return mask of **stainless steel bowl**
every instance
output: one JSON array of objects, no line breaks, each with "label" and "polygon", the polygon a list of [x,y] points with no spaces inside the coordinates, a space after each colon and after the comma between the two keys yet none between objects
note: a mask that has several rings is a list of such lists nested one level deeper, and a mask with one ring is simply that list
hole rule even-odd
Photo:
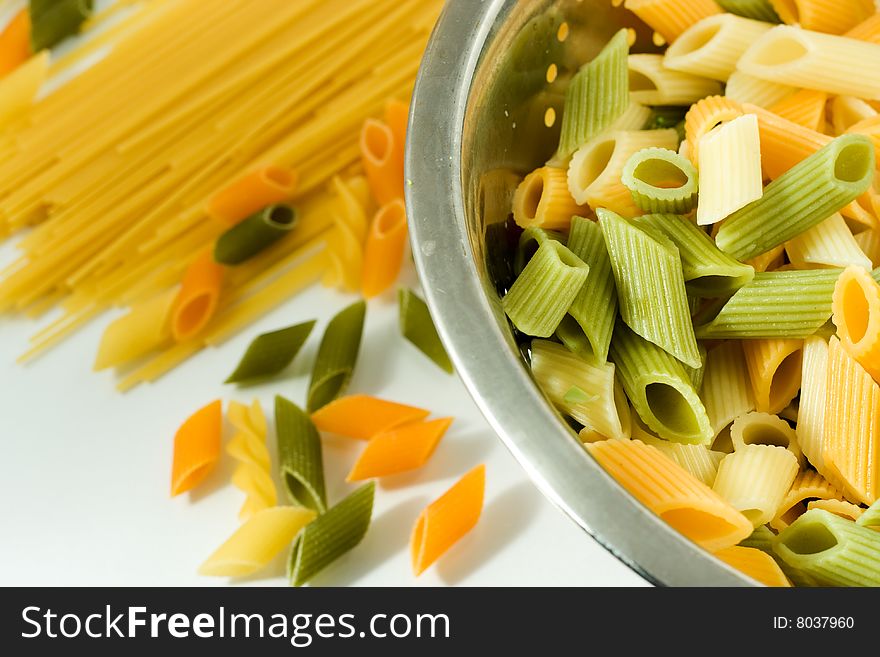
[{"label": "stainless steel bowl", "polygon": [[[487,419],[542,492],[569,516],[623,562],[653,583],[680,586],[727,586],[756,584],[680,535],[634,499],[587,454],[534,383],[500,305],[499,291],[505,284],[503,230],[498,230],[508,215],[512,190],[521,174],[541,164],[555,150],[559,124],[547,127],[547,109],[560,113],[565,81],[578,66],[594,56],[604,42],[623,25],[634,27],[639,33],[637,43],[650,44],[650,33],[625,10],[612,7],[609,0],[448,0],[427,50],[415,90],[407,162],[407,198],[415,258],[434,318],[460,375]],[[556,66],[556,81],[548,83],[548,67]]]}]

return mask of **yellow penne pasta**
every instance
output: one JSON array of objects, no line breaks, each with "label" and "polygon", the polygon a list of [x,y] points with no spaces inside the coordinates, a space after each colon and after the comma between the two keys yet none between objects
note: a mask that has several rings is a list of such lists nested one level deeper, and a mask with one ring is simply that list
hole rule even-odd
[{"label": "yellow penne pasta", "polygon": [[678,136],[674,129],[643,131],[616,131],[594,139],[576,151],[570,162],[567,176],[569,192],[576,203],[594,208],[607,208],[625,217],[632,217],[642,214],[633,199],[631,192],[621,182],[623,168],[633,154],[645,148],[656,147],[675,149],[678,143]]},{"label": "yellow penne pasta", "polygon": [[171,308],[177,293],[177,289],[172,289],[147,301],[132,307],[130,311],[110,324],[103,334],[94,366],[97,371],[130,363],[170,341],[171,333],[170,320]]},{"label": "yellow penne pasta", "polygon": [[677,0],[626,0],[624,6],[638,16],[661,36],[666,43],[671,43],[689,27],[704,17],[720,13],[720,9],[714,0],[688,0],[684,2]]},{"label": "yellow penne pasta", "polygon": [[872,378],[845,349],[836,337],[832,337],[829,344],[823,450],[823,459],[825,467],[834,474],[830,481],[840,481],[843,485],[843,492],[849,501],[871,504],[878,498],[878,469],[880,465],[880,388]]},{"label": "yellow penne pasta", "polygon": [[747,445],[766,445],[782,447],[791,452],[798,461],[799,465],[803,465],[803,455],[799,446],[795,430],[784,420],[775,415],[759,412],[751,412],[738,417],[731,426],[731,439],[734,450],[738,450]]},{"label": "yellow penne pasta", "polygon": [[767,523],[775,516],[798,471],[797,458],[785,448],[766,445],[745,445],[724,457],[720,464],[713,487],[714,491],[744,515],[757,527]]},{"label": "yellow penne pasta", "polygon": [[817,472],[810,470],[806,470],[797,475],[789,490],[784,497],[775,517],[769,522],[770,526],[778,531],[783,530],[807,510],[807,501],[815,499],[825,500],[830,499],[842,499],[842,493],[832,485]]},{"label": "yellow penne pasta", "polygon": [[278,500],[276,487],[271,473],[271,458],[266,444],[267,434],[266,420],[258,400],[254,400],[250,407],[235,401],[230,402],[227,414],[230,423],[236,429],[236,433],[226,446],[226,451],[239,462],[232,476],[232,483],[247,495],[244,504],[239,513],[239,519],[244,520],[261,510],[275,506]]},{"label": "yellow penne pasta", "polygon": [[859,232],[854,235],[854,239],[863,253],[869,258],[872,268],[880,266],[880,230],[876,229],[869,229]]},{"label": "yellow penne pasta", "polygon": [[706,409],[714,434],[717,436],[738,417],[755,409],[754,396],[740,342],[733,340],[727,340],[707,352],[703,382],[700,393]]},{"label": "yellow penne pasta", "polygon": [[807,510],[817,509],[821,509],[850,520],[855,520],[859,518],[865,510],[863,508],[845,500],[833,499],[811,500],[807,505]]},{"label": "yellow penne pasta", "polygon": [[710,488],[696,479],[655,448],[638,440],[627,441],[609,440],[585,446],[587,451],[625,488],[641,502],[677,530],[707,550],[716,551],[735,545],[751,533],[753,528],[749,520],[721,498]]},{"label": "yellow penne pasta", "polygon": [[739,546],[734,546],[715,553],[717,558],[766,586],[773,587],[791,587],[792,585],[776,561],[770,554],[755,548]]},{"label": "yellow penne pasta", "polygon": [[777,413],[787,406],[798,392],[801,381],[803,341],[794,339],[758,339],[743,341],[743,350],[754,394],[756,410],[773,414]]},{"label": "yellow penne pasta", "polygon": [[748,74],[773,82],[778,82],[835,94],[852,95],[873,100],[880,99],[880,45],[784,25],[775,27],[759,36],[742,55],[737,64],[738,69]]},{"label": "yellow penne pasta", "polygon": [[698,225],[709,225],[717,223],[739,209],[761,198],[763,194],[761,152],[757,117],[753,113],[737,117],[702,136],[697,143],[697,158],[700,180],[700,197],[696,215]]},{"label": "yellow penne pasta", "polygon": [[703,19],[686,30],[667,50],[665,54],[664,65],[670,69],[723,81],[726,81],[737,68],[737,62],[753,43],[770,30],[771,26],[765,23],[729,14],[718,14]]},{"label": "yellow penne pasta", "polygon": [[772,6],[782,20],[789,25],[798,25],[805,29],[840,35],[855,27],[873,13],[870,1],[852,0],[845,2],[838,0],[769,0]]},{"label": "yellow penne pasta", "polygon": [[831,113],[831,120],[835,135],[844,134],[850,127],[860,122],[871,118],[877,116],[878,112],[865,101],[859,98],[852,96],[841,95],[834,98],[830,103]]},{"label": "yellow penne pasta", "polygon": [[796,87],[775,82],[771,82],[749,75],[740,71],[734,71],[729,78],[725,90],[725,96],[733,101],[752,104],[759,107],[767,108],[798,91]]},{"label": "yellow penne pasta", "polygon": [[820,131],[824,128],[826,121],[826,104],[828,100],[827,92],[808,89],[802,89],[771,105],[768,109],[779,116],[812,130]]},{"label": "yellow penne pasta", "polygon": [[871,268],[871,261],[862,250],[841,214],[836,213],[827,219],[785,243],[785,249],[791,263],[798,268],[805,269],[820,267],[846,267],[851,265],[866,268]]},{"label": "yellow penne pasta", "polygon": [[868,191],[840,210],[840,214],[846,219],[853,231],[857,232],[867,229],[880,229],[880,196],[872,185]]},{"label": "yellow penne pasta", "polygon": [[582,210],[569,193],[566,172],[562,169],[546,166],[532,172],[518,186],[514,195],[513,208],[514,219],[520,227],[539,227],[547,229],[567,229],[573,216],[581,214]]},{"label": "yellow penne pasta", "polygon": [[[686,471],[704,484],[710,487],[713,485],[719,465],[725,454],[721,452],[714,451],[703,445],[693,445],[673,443],[652,435],[635,415],[634,423],[633,438],[641,440],[647,444],[655,447]],[[639,424],[638,430],[634,427]]]},{"label": "yellow penne pasta", "polygon": [[837,281],[833,295],[832,306],[833,313],[832,320],[837,328],[837,333],[843,346],[875,380],[880,376],[880,286],[867,271],[864,267],[851,266],[846,268]]},{"label": "yellow penne pasta", "polygon": [[288,548],[301,529],[315,518],[315,511],[302,507],[281,506],[265,509],[254,514],[200,566],[199,573],[206,576],[241,577],[252,574],[266,566],[282,551]]},{"label": "yellow penne pasta", "polygon": [[630,95],[633,101],[647,105],[689,105],[707,96],[721,93],[721,86],[718,81],[669,69],[663,66],[663,56],[658,54],[631,54],[628,58],[629,80]]}]

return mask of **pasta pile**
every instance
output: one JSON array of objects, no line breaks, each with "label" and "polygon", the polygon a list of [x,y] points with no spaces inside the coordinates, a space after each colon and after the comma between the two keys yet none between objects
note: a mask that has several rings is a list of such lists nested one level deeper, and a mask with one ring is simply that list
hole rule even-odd
[{"label": "pasta pile", "polygon": [[525,176],[514,192],[512,212],[520,239],[502,306],[516,330],[529,337],[532,375],[554,405],[577,426],[586,450],[636,497],[675,528],[729,564],[768,585],[880,585],[880,374],[880,268],[880,212],[880,114],[880,16],[872,3],[859,0],[738,1],[627,0],[624,5],[655,30],[655,44],[669,43],[664,54],[631,53],[632,33],[622,29],[568,81],[557,153],[548,163]]},{"label": "pasta pile", "polygon": [[[205,347],[219,345],[294,294],[317,281],[373,297],[393,284],[403,259],[406,237],[402,170],[408,99],[427,37],[442,4],[441,0],[260,0],[127,0],[116,4],[129,13],[53,64],[44,50],[11,74],[27,80],[0,79],[0,98],[16,96],[16,112],[0,124],[0,237],[30,229],[20,242],[21,257],[0,273],[0,310],[38,316],[60,306],[62,313],[36,334],[22,361],[38,356],[110,308],[126,309],[107,329],[96,360],[96,369],[118,368],[120,390],[154,380]],[[90,56],[99,60],[61,85],[43,79]]]}]

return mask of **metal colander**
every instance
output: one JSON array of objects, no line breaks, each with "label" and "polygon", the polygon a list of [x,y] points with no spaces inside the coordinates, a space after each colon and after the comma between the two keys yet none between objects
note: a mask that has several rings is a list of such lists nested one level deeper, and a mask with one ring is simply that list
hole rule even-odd
[{"label": "metal colander", "polygon": [[524,173],[542,164],[555,151],[566,84],[577,67],[592,58],[622,25],[636,30],[636,50],[651,51],[651,32],[630,13],[607,0],[448,0],[427,50],[414,96],[407,161],[407,200],[415,258],[435,321],[459,373],[490,424],[546,496],[627,565],[655,584],[709,586],[753,585],[757,583],[719,561],[668,526],[617,484],[585,451],[534,382],[501,306],[499,296],[510,282],[510,245],[505,237],[513,190]]}]

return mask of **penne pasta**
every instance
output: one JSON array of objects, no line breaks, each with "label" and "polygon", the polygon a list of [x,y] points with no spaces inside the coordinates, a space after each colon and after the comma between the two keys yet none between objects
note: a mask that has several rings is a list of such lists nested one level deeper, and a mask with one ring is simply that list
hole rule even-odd
[{"label": "penne pasta", "polygon": [[757,527],[765,524],[775,517],[787,492],[791,486],[798,471],[797,458],[788,450],[781,447],[754,444],[742,446],[726,456],[720,463],[713,487],[714,491],[738,510]]},{"label": "penne pasta", "polygon": [[308,338],[315,324],[315,319],[297,325],[259,335],[251,342],[236,368],[224,383],[240,383],[256,379],[266,378],[276,375],[286,369],[295,358]]},{"label": "penne pasta", "polygon": [[856,519],[856,523],[859,525],[871,528],[880,531],[880,501],[874,503],[867,509]]},{"label": "penne pasta", "polygon": [[807,505],[807,511],[814,509],[820,509],[828,512],[845,519],[855,521],[863,514],[864,509],[850,502],[838,499],[822,499],[810,501]]},{"label": "penne pasta", "polygon": [[742,55],[737,64],[738,69],[748,74],[773,82],[779,82],[833,94],[850,95],[873,100],[880,99],[880,45],[789,26],[778,26],[759,35]]},{"label": "penne pasta", "polygon": [[667,50],[664,57],[664,65],[670,69],[714,79],[725,82],[737,68],[739,59],[757,39],[770,30],[769,24],[729,14],[718,14],[704,18],[687,29]]},{"label": "penne pasta", "polygon": [[309,387],[307,407],[309,412],[313,413],[343,394],[347,388],[357,361],[361,343],[366,312],[366,302],[360,301],[349,306],[335,315],[326,328],[313,366]]},{"label": "penne pasta", "polygon": [[416,576],[424,572],[477,524],[482,511],[485,487],[485,466],[481,464],[466,474],[439,498],[423,510],[416,522],[411,535],[410,549],[413,571]]},{"label": "penne pasta", "polygon": [[862,252],[869,260],[872,267],[880,266],[880,230],[876,229],[866,229],[853,235],[854,240]]},{"label": "penne pasta", "polygon": [[171,337],[170,314],[177,290],[173,289],[149,300],[133,306],[129,312],[113,321],[105,330],[102,336],[94,366],[94,371],[100,371],[108,368],[121,366],[132,362],[167,343]]},{"label": "penne pasta", "polygon": [[767,81],[747,74],[737,70],[730,75],[725,88],[725,97],[741,104],[747,103],[762,108],[767,108],[796,92],[797,88],[789,85]]},{"label": "penne pasta", "polygon": [[797,24],[804,29],[840,35],[856,26],[870,16],[874,12],[873,3],[869,0],[865,1],[857,0],[842,3],[837,0],[769,0],[782,21],[790,25]]},{"label": "penne pasta", "polygon": [[875,13],[863,21],[849,30],[843,35],[849,38],[880,44],[880,13]]},{"label": "penne pasta", "polygon": [[6,76],[23,64],[31,57],[30,33],[31,27],[30,14],[26,8],[22,8],[13,16],[0,33],[0,78]]},{"label": "penne pasta", "polygon": [[755,406],[754,397],[740,342],[731,340],[722,343],[707,352],[704,380],[700,393],[712,428],[713,438],[717,436],[737,418],[753,410]]},{"label": "penne pasta", "polygon": [[73,0],[58,0],[50,3],[30,2],[31,22],[31,32],[30,37],[32,50],[36,52],[53,47],[69,37],[76,35],[85,21],[92,15],[93,7],[93,1]]},{"label": "penne pasta", "polygon": [[763,551],[750,547],[734,546],[714,553],[717,558],[764,585],[771,587],[788,587],[793,586],[772,556]]},{"label": "penne pasta", "polygon": [[514,194],[513,205],[513,216],[517,224],[523,228],[538,227],[551,230],[565,229],[570,225],[571,217],[581,213],[581,209],[569,191],[567,176],[565,170],[547,166],[531,172],[518,186]]},{"label": "penne pasta", "polygon": [[743,341],[743,350],[754,394],[756,409],[761,412],[774,414],[779,412],[787,406],[798,392],[801,382],[803,350],[803,341],[798,339],[755,339]]},{"label": "penne pasta", "polygon": [[271,458],[266,443],[268,430],[266,420],[258,400],[254,400],[250,407],[234,401],[230,402],[227,415],[236,433],[226,446],[227,453],[239,462],[232,476],[232,483],[247,495],[239,514],[239,518],[245,520],[261,511],[275,506],[278,502],[277,491],[271,473]]},{"label": "penne pasta", "polygon": [[725,454],[721,452],[714,451],[703,445],[694,445],[675,443],[664,440],[653,435],[641,425],[640,421],[637,416],[634,420],[634,425],[639,426],[639,430],[633,432],[633,438],[641,441],[656,448],[687,472],[704,484],[710,487],[713,485],[717,472],[718,467]]},{"label": "penne pasta", "polygon": [[402,287],[398,293],[399,315],[399,322],[401,334],[435,364],[449,374],[454,373],[454,368],[434,325],[427,304],[413,291]]},{"label": "penne pasta", "polygon": [[281,203],[293,196],[297,188],[298,177],[294,171],[276,166],[269,166],[255,170],[232,182],[226,187],[217,192],[208,202],[207,211],[211,217],[226,225],[233,225],[247,218],[270,205]]},{"label": "penne pasta", "polygon": [[322,515],[327,509],[321,441],[317,430],[308,415],[293,403],[279,395],[275,399],[275,417],[279,463],[282,478],[289,498],[295,505],[311,509]]},{"label": "penne pasta", "polygon": [[768,110],[781,117],[810,129],[821,132],[824,128],[826,121],[826,104],[828,100],[827,92],[808,89],[802,89],[770,105]]},{"label": "penne pasta", "polygon": [[697,145],[697,160],[700,173],[700,201],[697,211],[697,224],[711,226],[762,197],[763,191],[760,142],[757,118],[751,113],[733,119],[699,138]]},{"label": "penne pasta", "polygon": [[791,263],[798,268],[805,269],[820,267],[842,267],[853,266],[871,269],[871,261],[865,254],[840,213],[835,214],[785,243],[785,250]]},{"label": "penne pasta", "polygon": [[384,112],[384,121],[391,131],[396,152],[393,156],[401,162],[404,162],[407,131],[407,127],[410,109],[409,104],[396,99],[391,99],[385,103]]},{"label": "penne pasta", "polygon": [[734,450],[740,449],[747,445],[765,445],[781,447],[791,452],[798,461],[799,466],[803,466],[804,458],[798,443],[796,432],[786,421],[776,415],[760,412],[749,412],[737,418],[731,426],[731,439]]},{"label": "penne pasta", "polygon": [[830,102],[831,114],[831,119],[835,134],[838,135],[845,133],[850,127],[862,121],[877,116],[878,112],[865,101],[854,96],[838,95]]},{"label": "penne pasta", "polygon": [[778,531],[783,530],[807,511],[807,505],[810,500],[818,500],[842,499],[842,493],[833,486],[818,473],[811,470],[806,470],[799,473],[796,477],[780,506],[775,517],[769,523],[772,528]]},{"label": "penne pasta", "polygon": [[363,256],[362,291],[366,298],[375,297],[391,287],[398,278],[404,258],[408,237],[406,211],[402,198],[397,198],[380,209],[372,221],[366,240]]},{"label": "penne pasta", "polygon": [[273,204],[233,226],[217,239],[214,249],[214,258],[217,263],[233,266],[239,265],[255,256],[290,233],[297,223],[297,215],[294,208],[281,204]]},{"label": "penne pasta", "polygon": [[215,466],[220,456],[220,449],[222,437],[222,403],[218,400],[204,407],[187,419],[177,432],[174,439],[173,460],[171,479],[171,495],[175,496],[193,489],[203,481]]},{"label": "penne pasta", "polygon": [[699,148],[700,139],[711,131],[714,127],[732,120],[742,115],[742,109],[738,102],[726,97],[714,95],[705,97],[692,105],[685,116],[685,133],[688,146],[690,159],[694,162],[698,162]]},{"label": "penne pasta", "polygon": [[442,418],[437,420],[413,422],[374,436],[369,441],[352,468],[346,480],[350,482],[389,476],[420,468],[430,459],[452,422],[452,418]]},{"label": "penne pasta", "polygon": [[705,97],[721,93],[721,86],[718,81],[669,69],[663,66],[663,56],[658,54],[629,54],[628,61],[629,88],[632,101],[646,105],[690,105]]},{"label": "penne pasta", "polygon": [[748,113],[754,113],[758,117],[763,169],[766,177],[775,180],[799,163],[806,159],[831,142],[832,138],[816,131],[811,130],[774,114],[755,105],[744,103],[743,110]]},{"label": "penne pasta", "polygon": [[404,178],[402,152],[401,146],[395,143],[395,135],[389,126],[383,122],[369,118],[363,125],[359,142],[362,164],[366,173],[374,199],[382,207],[404,197]]},{"label": "penne pasta", "polygon": [[624,166],[621,181],[630,192],[636,204],[640,210],[653,213],[673,213],[686,214],[696,206],[698,184],[698,174],[690,160],[671,150],[659,148],[646,148],[632,155]]},{"label": "penne pasta", "polygon": [[672,43],[689,27],[704,17],[721,13],[718,5],[712,0],[691,0],[684,2],[677,0],[626,0],[624,6],[634,13],[660,35],[665,42]]},{"label": "penne pasta", "polygon": [[186,270],[172,306],[170,322],[172,335],[177,342],[184,342],[202,333],[211,321],[217,309],[224,281],[224,270],[219,264],[215,263],[209,253],[205,252],[196,258]]},{"label": "penne pasta", "polygon": [[586,449],[602,467],[637,499],[681,533],[707,550],[718,551],[737,544],[752,533],[752,524],[710,488],[696,479],[655,448],[639,440],[627,441],[610,440],[587,445]]},{"label": "penne pasta", "polygon": [[832,304],[833,313],[832,320],[837,328],[837,334],[844,349],[876,380],[880,375],[880,286],[863,267],[849,266],[840,276],[835,287]]},{"label": "penne pasta", "polygon": [[307,509],[280,506],[264,509],[254,514],[199,567],[199,574],[208,576],[229,577],[244,577],[257,572],[268,565],[282,550],[286,549],[301,530],[315,518],[315,512]]},{"label": "penne pasta", "polygon": [[368,440],[380,434],[389,432],[398,427],[422,421],[429,415],[429,411],[365,395],[359,394],[339,398],[324,406],[312,414],[311,418],[316,427],[321,431],[361,440]]}]

